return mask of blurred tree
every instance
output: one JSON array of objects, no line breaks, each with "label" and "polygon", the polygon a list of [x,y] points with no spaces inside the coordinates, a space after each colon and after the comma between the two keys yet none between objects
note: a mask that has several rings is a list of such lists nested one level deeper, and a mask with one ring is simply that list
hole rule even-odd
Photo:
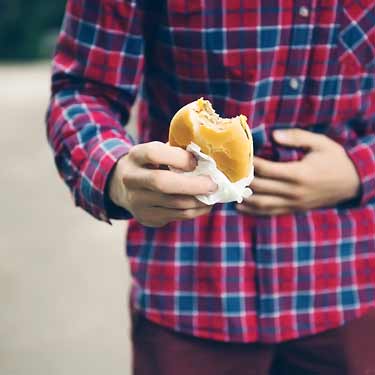
[{"label": "blurred tree", "polygon": [[61,24],[65,6],[66,0],[0,0],[0,59],[10,60],[31,59],[45,57],[51,55],[51,43],[44,42],[51,36],[55,36]]}]

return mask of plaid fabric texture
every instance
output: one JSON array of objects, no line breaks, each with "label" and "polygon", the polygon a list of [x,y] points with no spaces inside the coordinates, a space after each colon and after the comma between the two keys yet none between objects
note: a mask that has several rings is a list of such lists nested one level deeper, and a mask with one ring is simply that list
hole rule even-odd
[{"label": "plaid fabric texture", "polygon": [[271,217],[253,217],[238,213],[233,204],[216,205],[210,215],[189,221],[172,223],[161,229],[145,228],[131,218],[129,224],[127,248],[133,279],[132,297],[135,305],[151,320],[185,333],[224,341],[251,342],[277,342],[319,332],[340,325],[362,314],[375,303],[375,2],[371,0],[68,0],[66,14],[53,65],[52,97],[48,117],[48,136],[54,151],[58,169],[73,193],[76,203],[98,218],[108,221],[110,217],[129,218],[127,211],[106,204],[105,186],[113,166],[133,145],[124,128],[139,87],[141,95],[141,109],[138,123],[139,143],[154,140],[166,141],[170,119],[181,106],[202,96],[210,100],[221,115],[228,117],[243,113],[250,118],[256,155],[275,161],[293,161],[303,158],[303,150],[284,148],[272,142],[271,134],[274,129],[297,127],[324,134],[344,146],[360,174],[362,193],[359,201],[297,214]]}]

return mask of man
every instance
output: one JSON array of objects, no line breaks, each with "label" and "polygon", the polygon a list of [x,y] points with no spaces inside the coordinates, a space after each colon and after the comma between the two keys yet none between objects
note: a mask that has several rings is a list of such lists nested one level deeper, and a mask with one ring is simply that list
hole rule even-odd
[{"label": "man", "polygon": [[[375,5],[372,0],[261,1],[165,0],[68,0],[67,10],[54,61],[52,96],[48,118],[48,136],[54,150],[58,169],[74,194],[76,203],[100,220],[129,219],[127,249],[132,275],[131,309],[133,320],[134,374],[375,374],[375,359],[372,339],[375,335],[375,81]],[[216,185],[207,177],[188,177],[166,170],[165,165],[186,170],[194,169],[194,160],[189,153],[166,144],[169,122],[176,110],[201,96],[210,100],[218,113],[226,117],[242,114],[248,116],[254,136],[256,176],[251,186],[255,194],[241,204],[219,204],[207,208],[193,197],[215,191]],[[139,88],[141,98],[137,145],[133,144],[124,127]]]}]

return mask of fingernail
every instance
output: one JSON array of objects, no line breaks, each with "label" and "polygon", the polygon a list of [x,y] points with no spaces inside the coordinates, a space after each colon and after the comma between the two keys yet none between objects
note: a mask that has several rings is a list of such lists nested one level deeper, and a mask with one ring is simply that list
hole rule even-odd
[{"label": "fingernail", "polygon": [[212,181],[211,180],[210,190],[209,188],[209,193],[213,193],[217,191],[218,187],[218,185]]},{"label": "fingernail", "polygon": [[190,159],[190,166],[193,171],[196,167],[197,165],[197,163],[196,159],[192,156]]},{"label": "fingernail", "polygon": [[277,130],[273,132],[273,135],[276,140],[283,141],[287,140],[287,138],[288,138],[286,133],[280,130]]}]

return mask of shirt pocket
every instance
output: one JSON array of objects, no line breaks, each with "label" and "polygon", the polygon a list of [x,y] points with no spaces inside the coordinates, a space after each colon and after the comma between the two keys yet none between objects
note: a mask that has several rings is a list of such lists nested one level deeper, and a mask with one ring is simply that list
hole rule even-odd
[{"label": "shirt pocket", "polygon": [[[173,60],[177,76],[184,79],[201,81],[218,80],[253,81],[257,58],[256,37],[252,38],[254,46],[246,49],[246,53],[241,43],[245,32],[241,34],[232,30],[227,30],[224,24],[225,14],[225,8],[222,1],[210,2],[203,0],[166,0],[166,23],[163,28],[163,33],[167,33],[172,49]],[[218,90],[224,90],[224,84]],[[231,38],[227,35],[231,31]]]},{"label": "shirt pocket", "polygon": [[[185,34],[185,41],[189,36],[192,31],[198,32],[203,29],[204,13],[204,0],[166,0],[165,6],[166,6],[165,12],[166,16],[166,25],[173,31],[180,34]],[[176,41],[177,44],[181,43],[181,40]]]},{"label": "shirt pocket", "polygon": [[338,39],[339,62],[345,75],[355,75],[372,71],[375,71],[375,4],[374,0],[360,0],[356,1],[350,0],[342,0],[340,12],[340,29]]},{"label": "shirt pocket", "polygon": [[203,0],[165,0],[165,16],[164,21],[161,26],[161,37],[165,51],[165,55],[163,59],[164,68],[175,73],[176,77],[185,80],[190,80],[191,78],[203,80],[206,76],[206,58],[203,48],[202,31],[204,19],[204,15]]},{"label": "shirt pocket", "polygon": [[201,12],[203,9],[203,1],[205,0],[167,0],[167,10],[171,16],[181,16],[190,14],[193,12]]}]

